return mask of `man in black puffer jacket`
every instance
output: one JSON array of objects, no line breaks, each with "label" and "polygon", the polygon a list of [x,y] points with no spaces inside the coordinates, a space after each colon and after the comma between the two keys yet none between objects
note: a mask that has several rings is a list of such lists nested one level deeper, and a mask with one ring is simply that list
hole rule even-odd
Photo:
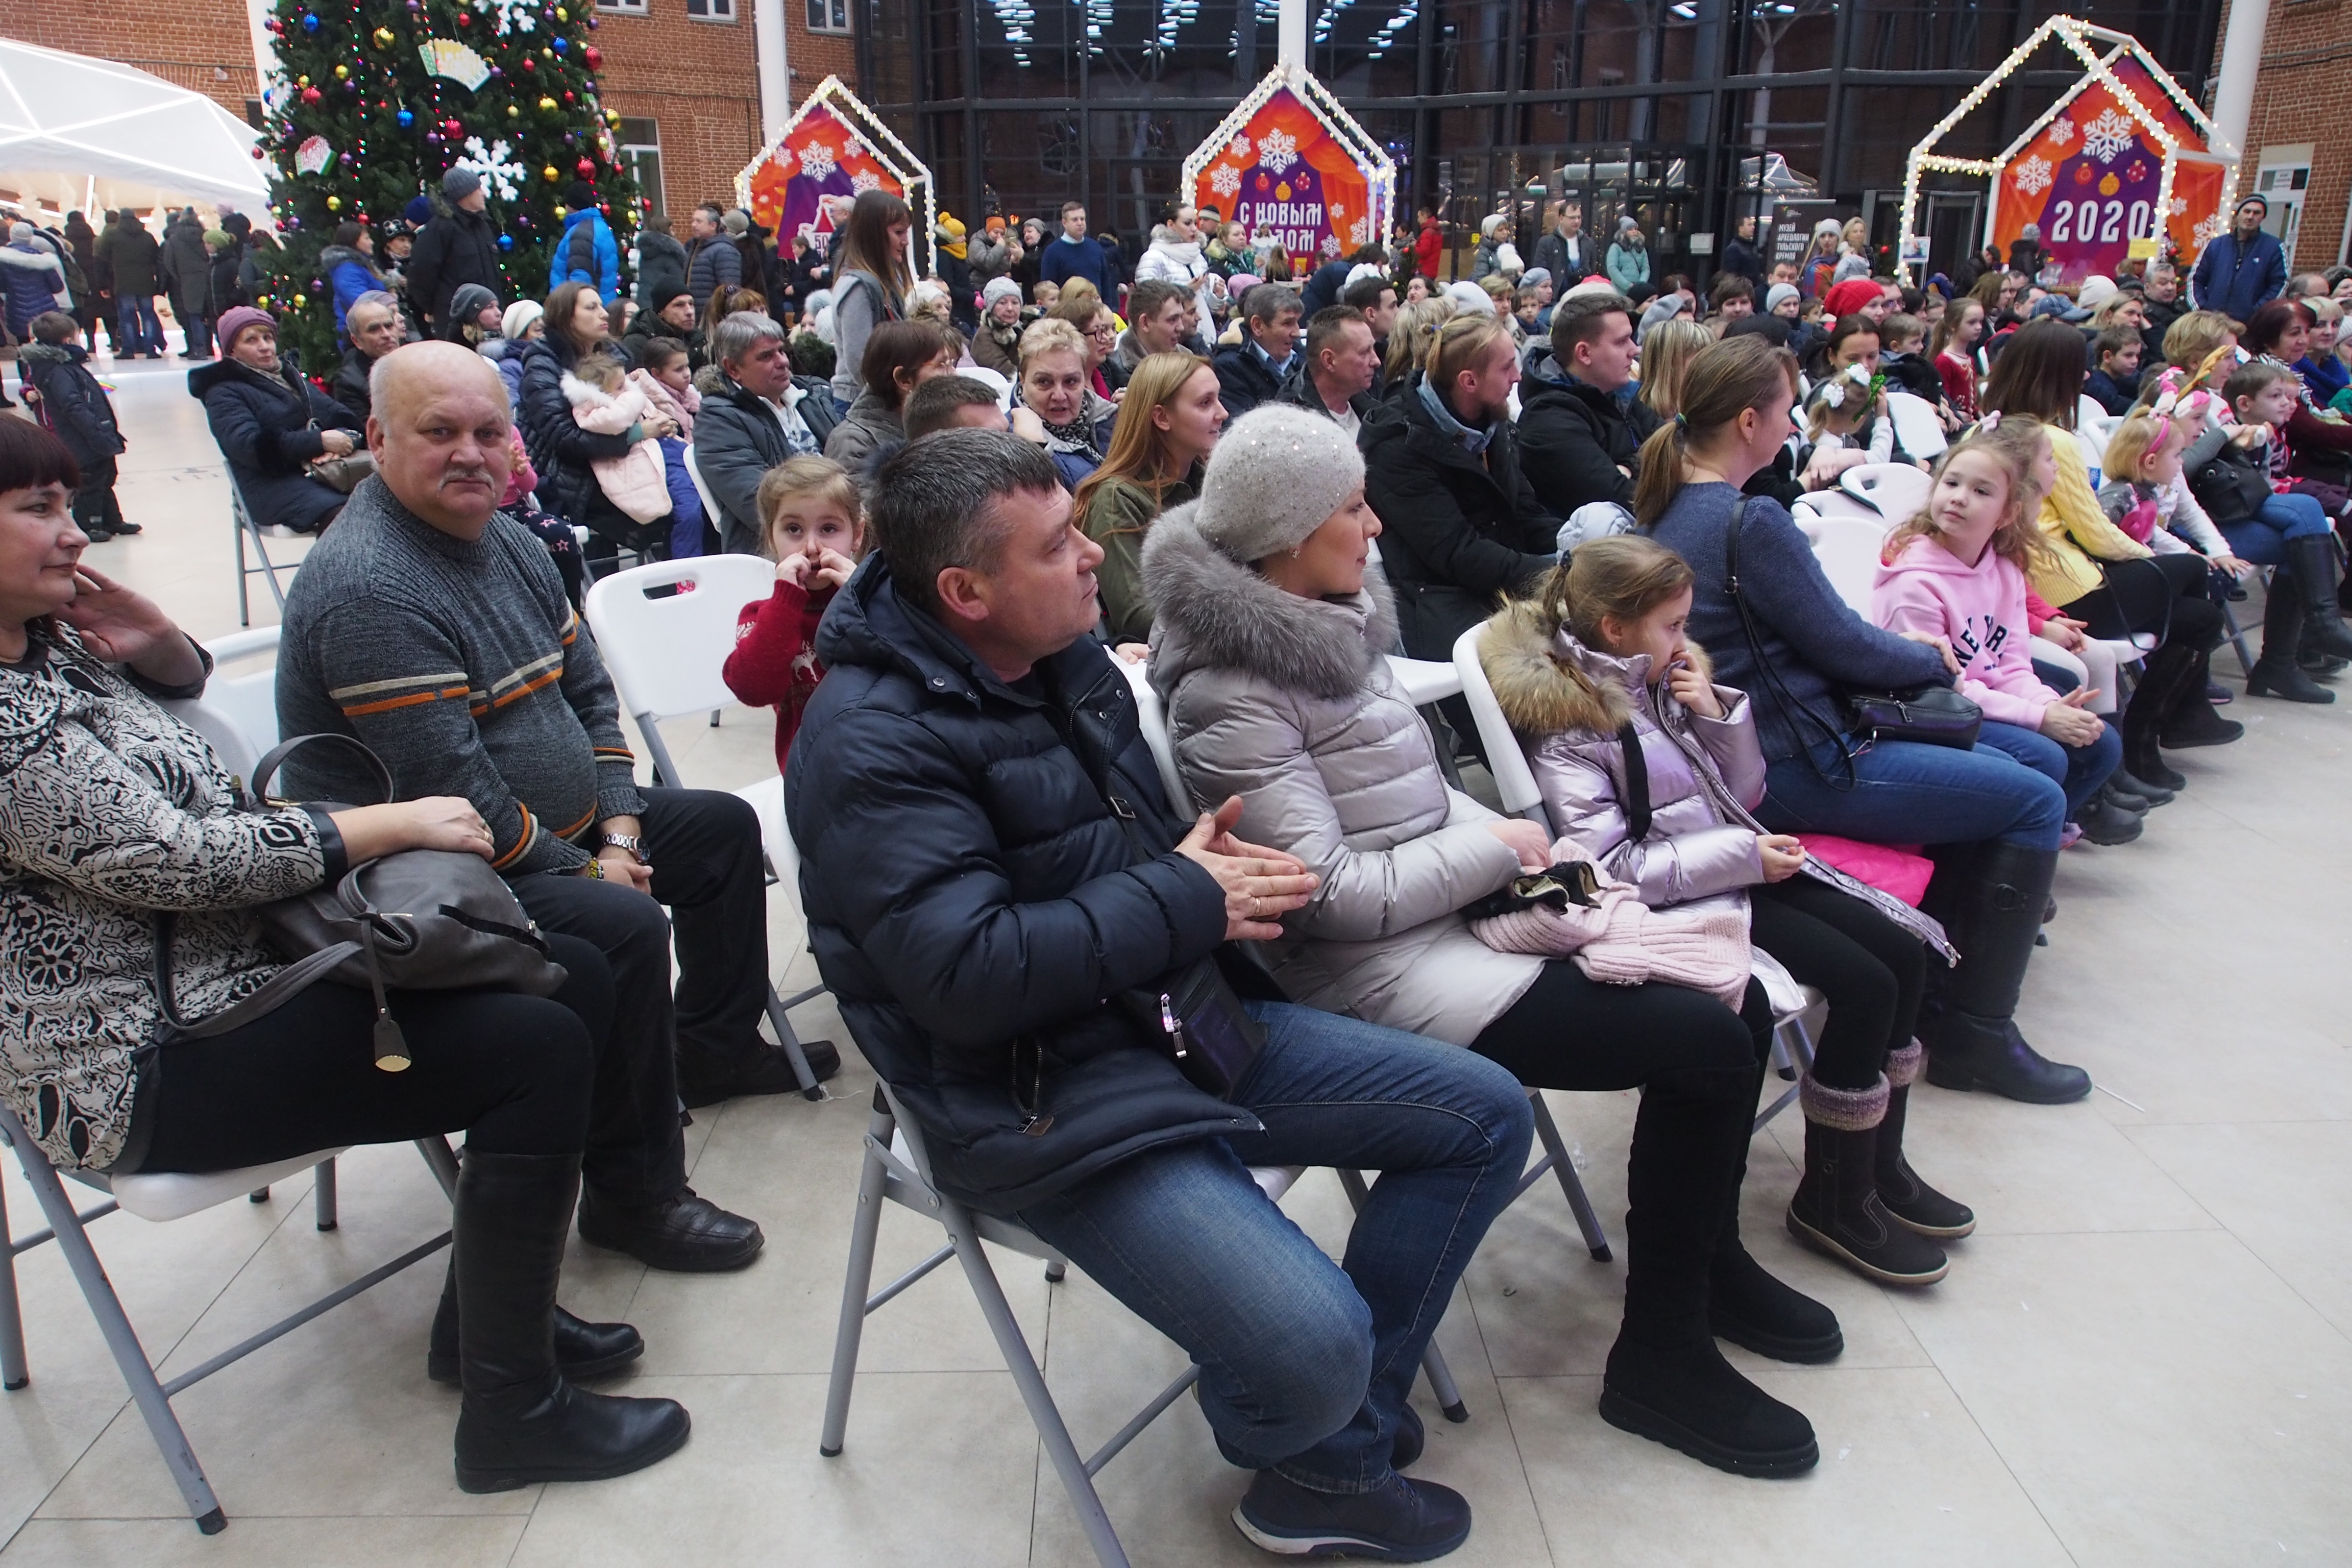
[{"label": "man in black puffer jacket", "polygon": [[[1293,858],[1233,840],[1240,800],[1187,826],[1166,810],[1127,679],[1095,638],[1097,547],[1070,525],[1070,501],[1047,455],[1007,432],[957,428],[924,437],[878,470],[871,514],[881,545],[835,598],[816,637],[824,671],[792,749],[784,789],[810,933],[821,970],[861,1048],[924,1133],[945,1195],[1022,1222],[1171,1337],[1202,1368],[1198,1399],[1228,1459],[1260,1472],[1234,1517],[1255,1543],[1280,1552],[1338,1537],[1374,1555],[1425,1561],[1467,1539],[1469,1505],[1447,1489],[1395,1474],[1422,1447],[1405,1397],[1436,1315],[1519,1169],[1530,1126],[1523,1092],[1507,1074],[1473,1054],[1266,997],[1273,984],[1233,943],[1279,937],[1278,916],[1306,904],[1315,881]],[[1244,1167],[1306,1163],[1382,1171],[1343,1272],[1265,1197]],[[1178,1069],[1158,1023],[1182,977],[1223,974],[1230,990],[1183,1013],[1266,1037],[1227,1099],[1196,1089]]]},{"label": "man in black puffer jacket", "polygon": [[1547,508],[1564,518],[1585,504],[1608,500],[1631,509],[1641,444],[1657,428],[1658,417],[1647,405],[1622,395],[1631,382],[1636,352],[1630,302],[1619,295],[1599,294],[1564,300],[1553,314],[1549,358],[1530,350],[1528,379],[1522,388],[1522,409],[1517,427],[1528,479]]},{"label": "man in black puffer jacket", "polygon": [[410,304],[423,315],[427,336],[446,337],[446,320],[453,295],[462,285],[477,284],[499,296],[506,289],[499,267],[499,237],[486,212],[487,195],[478,175],[469,169],[453,166],[442,178],[446,209],[438,208],[417,235],[405,268]]}]

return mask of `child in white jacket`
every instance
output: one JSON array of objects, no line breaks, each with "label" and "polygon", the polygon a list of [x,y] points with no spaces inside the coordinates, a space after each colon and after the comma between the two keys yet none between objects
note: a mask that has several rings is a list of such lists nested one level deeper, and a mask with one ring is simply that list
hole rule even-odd
[{"label": "child in white jacket", "polygon": [[590,465],[608,500],[638,523],[653,523],[669,516],[673,510],[657,437],[675,431],[675,421],[656,411],[646,388],[632,384],[619,361],[602,354],[582,356],[572,371],[563,374],[561,385],[580,427],[601,434],[625,435],[639,429],[644,434],[623,457],[596,459]]}]

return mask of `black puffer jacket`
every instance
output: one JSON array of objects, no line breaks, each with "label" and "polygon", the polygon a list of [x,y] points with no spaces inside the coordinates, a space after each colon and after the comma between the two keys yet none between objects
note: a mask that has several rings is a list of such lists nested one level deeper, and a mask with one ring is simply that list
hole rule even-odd
[{"label": "black puffer jacket", "polygon": [[437,203],[435,216],[417,234],[405,270],[411,304],[431,321],[437,336],[446,320],[453,294],[463,285],[477,284],[499,296],[505,287],[499,266],[498,235],[486,212],[478,213],[460,208],[441,208]]},{"label": "black puffer jacket", "polygon": [[542,506],[561,517],[623,542],[633,542],[638,525],[605,497],[590,465],[596,459],[626,456],[633,444],[625,434],[610,435],[586,430],[575,423],[561,382],[580,357],[561,336],[551,333],[521,345],[520,417],[529,455],[541,478],[536,493]]},{"label": "black puffer jacket", "polygon": [[1657,415],[1637,400],[1625,400],[1559,373],[1556,360],[1529,352],[1530,374],[1521,385],[1522,410],[1517,430],[1527,479],[1542,503],[1562,518],[1584,504],[1609,500],[1631,509],[1641,445],[1658,427]]},{"label": "black puffer jacket", "polygon": [[189,391],[205,404],[210,428],[239,490],[258,525],[285,525],[303,532],[314,531],[344,503],[344,495],[306,476],[305,466],[324,452],[323,429],[339,428],[353,433],[355,447],[364,447],[363,422],[339,404],[313,388],[284,360],[280,375],[265,374],[235,360],[223,360],[188,372]]},{"label": "black puffer jacket", "polygon": [[35,342],[21,345],[18,356],[26,379],[38,396],[44,419],[64,442],[79,465],[86,468],[126,450],[113,409],[103,387],[89,366],[89,351],[78,344],[55,345]]},{"label": "black puffer jacket", "polygon": [[1384,526],[1380,546],[1384,573],[1395,592],[1405,652],[1414,658],[1451,661],[1454,638],[1495,613],[1502,595],[1525,589],[1555,563],[1558,520],[1547,513],[1521,474],[1518,444],[1511,423],[1502,420],[1483,460],[1437,426],[1419,396],[1417,379],[1412,389],[1383,404],[1358,437],[1366,464],[1366,493]]},{"label": "black puffer jacket", "polygon": [[[1114,995],[1220,950],[1224,900],[1205,871],[1169,851],[1185,829],[1169,815],[1126,679],[1090,637],[1036,666],[1032,691],[1008,688],[933,620],[901,602],[878,555],[837,595],[816,637],[825,672],[795,737],[785,781],[787,820],[803,858],[800,888],[818,965],[860,1047],[928,1132],[940,1184],[990,1213],[1011,1213],[1150,1147],[1251,1131],[1256,1119],[1190,1086]],[[1107,793],[1132,805],[1134,840],[1106,803]],[[1030,1136],[1016,1094],[1044,1118]],[[1141,859],[1136,841],[1161,852]]]}]

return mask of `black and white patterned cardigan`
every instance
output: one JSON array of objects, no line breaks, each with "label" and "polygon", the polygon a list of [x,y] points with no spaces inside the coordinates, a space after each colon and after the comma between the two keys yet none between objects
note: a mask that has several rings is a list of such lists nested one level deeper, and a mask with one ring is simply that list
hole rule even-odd
[{"label": "black and white patterned cardigan", "polygon": [[104,1168],[117,1161],[130,1130],[136,1083],[135,1052],[152,1037],[161,1012],[152,988],[153,910],[177,911],[174,959],[180,1015],[192,1021],[241,999],[277,972],[251,908],[316,886],[326,878],[331,850],[319,825],[303,810],[241,812],[234,781],[205,741],[152,699],[195,695],[199,688],[166,691],[95,657],[68,628],[34,626],[28,659],[0,670],[0,1093],[56,1163]]}]

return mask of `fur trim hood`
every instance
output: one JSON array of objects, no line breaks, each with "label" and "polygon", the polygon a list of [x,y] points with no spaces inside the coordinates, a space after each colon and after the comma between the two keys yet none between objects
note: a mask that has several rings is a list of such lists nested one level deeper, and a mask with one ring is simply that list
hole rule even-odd
[{"label": "fur trim hood", "polygon": [[561,385],[563,395],[573,407],[608,407],[622,404],[634,395],[640,403],[646,400],[643,388],[625,384],[622,393],[612,394],[568,371],[562,372]]},{"label": "fur trim hood", "polygon": [[1164,689],[1171,689],[1183,666],[1236,668],[1280,688],[1298,689],[1325,699],[1340,699],[1359,689],[1397,638],[1397,620],[1390,590],[1375,571],[1368,571],[1363,591],[1349,598],[1310,600],[1286,592],[1213,546],[1198,527],[1198,500],[1163,513],[1147,533],[1140,559],[1145,595],[1154,608],[1153,661],[1159,664],[1164,644],[1175,668],[1152,672]]},{"label": "fur trim hood", "polygon": [[[1633,689],[1651,684],[1651,661],[1646,654],[1622,658],[1582,645],[1565,626],[1549,636],[1538,606],[1528,601],[1512,601],[1488,622],[1481,646],[1481,664],[1505,718],[1516,733],[1533,739],[1573,731],[1612,735],[1635,716]],[[1685,657],[1701,677],[1712,682],[1712,663],[1699,645],[1685,642]]]}]

